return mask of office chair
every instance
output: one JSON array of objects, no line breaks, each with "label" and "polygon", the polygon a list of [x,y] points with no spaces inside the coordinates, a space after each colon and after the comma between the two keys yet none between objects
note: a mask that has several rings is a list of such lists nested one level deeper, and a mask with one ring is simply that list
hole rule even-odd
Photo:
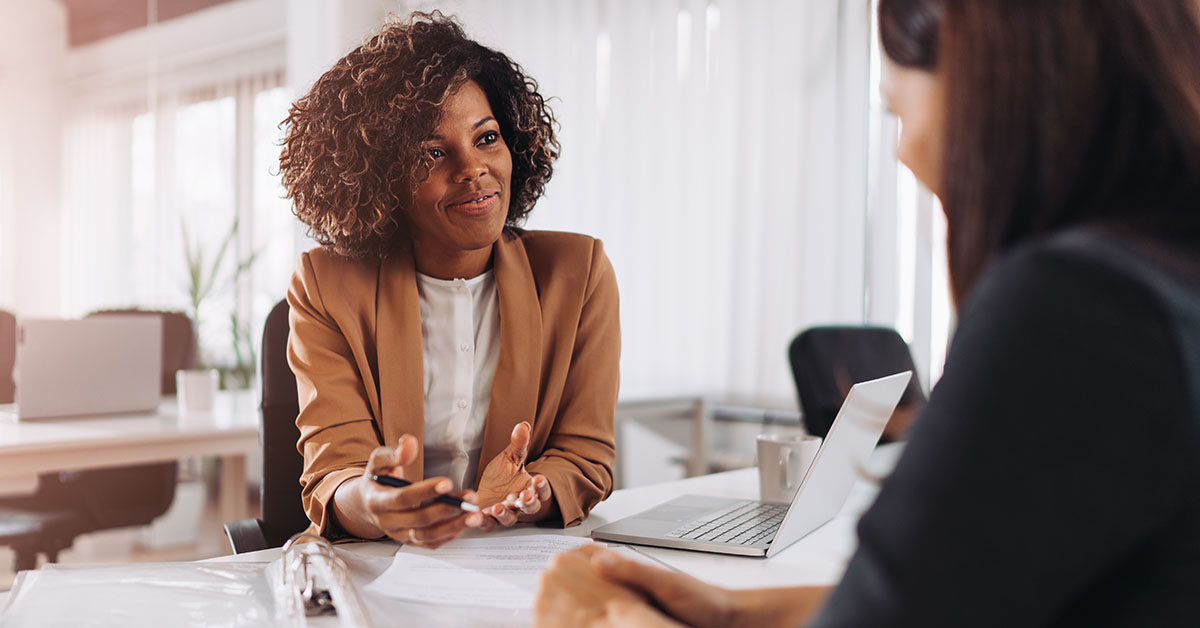
[{"label": "office chair", "polygon": [[906,430],[908,421],[924,406],[926,401],[908,345],[894,329],[868,326],[821,326],[807,329],[795,337],[789,348],[789,359],[802,410],[805,427],[809,433],[823,437],[827,434],[851,386],[855,383],[889,375],[906,370],[913,370],[913,376],[885,430],[884,441],[899,440]]},{"label": "office chair", "polygon": [[[36,490],[32,495],[0,499],[0,545],[12,546],[16,552],[15,565],[17,570],[36,568],[37,554],[45,554],[48,562],[56,562],[59,551],[71,547],[75,537],[86,533],[122,527],[148,524],[167,511],[174,499],[177,480],[177,461],[102,469],[50,473],[39,476]],[[182,313],[138,310],[109,310],[93,313],[88,316],[129,315],[161,316],[163,320],[163,363],[160,387],[163,394],[173,394],[175,390],[174,374],[177,369],[194,367],[197,350],[195,331],[191,319]]]},{"label": "office chair", "polygon": [[261,492],[262,518],[226,523],[224,527],[234,554],[282,546],[290,536],[305,529],[310,522],[301,504],[299,479],[303,468],[303,457],[296,447],[300,436],[296,423],[299,407],[296,379],[287,362],[287,345],[289,330],[289,307],[285,299],[275,306],[266,319],[262,342],[262,431],[261,435],[263,468]]}]

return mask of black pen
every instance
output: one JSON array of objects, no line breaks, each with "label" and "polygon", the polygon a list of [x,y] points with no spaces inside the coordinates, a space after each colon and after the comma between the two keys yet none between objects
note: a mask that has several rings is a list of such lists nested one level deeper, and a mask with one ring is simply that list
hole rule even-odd
[{"label": "black pen", "polygon": [[[448,495],[438,495],[433,501],[455,507],[468,512],[480,512],[481,509],[476,505],[462,500],[462,499]],[[382,485],[399,488],[411,486],[411,482],[390,476],[374,474],[370,476],[373,481]]]}]

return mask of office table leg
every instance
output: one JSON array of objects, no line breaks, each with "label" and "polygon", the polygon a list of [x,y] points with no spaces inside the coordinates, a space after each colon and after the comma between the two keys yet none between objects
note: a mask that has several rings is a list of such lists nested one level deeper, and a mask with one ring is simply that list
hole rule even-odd
[{"label": "office table leg", "polygon": [[224,455],[221,466],[220,485],[220,515],[223,523],[233,522],[247,517],[247,503],[246,458],[244,454]]}]

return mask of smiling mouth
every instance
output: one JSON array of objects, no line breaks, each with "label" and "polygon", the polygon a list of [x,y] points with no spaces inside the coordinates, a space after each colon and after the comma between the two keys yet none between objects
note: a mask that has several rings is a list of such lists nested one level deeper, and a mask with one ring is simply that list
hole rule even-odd
[{"label": "smiling mouth", "polygon": [[490,201],[499,195],[496,193],[487,193],[468,200],[451,204],[447,207],[466,211],[484,209],[490,205]]}]

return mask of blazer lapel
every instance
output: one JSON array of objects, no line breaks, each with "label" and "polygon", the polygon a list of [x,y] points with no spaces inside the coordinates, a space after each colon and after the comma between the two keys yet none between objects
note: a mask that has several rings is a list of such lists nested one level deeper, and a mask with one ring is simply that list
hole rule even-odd
[{"label": "blazer lapel", "polygon": [[423,478],[423,427],[424,422],[423,391],[424,373],[419,298],[417,289],[415,266],[410,249],[402,248],[381,262],[378,290],[376,339],[378,350],[379,385],[381,401],[380,434],[385,446],[395,446],[400,436],[405,433],[414,435],[422,444],[415,462],[404,467],[404,477],[412,482]]},{"label": "blazer lapel", "polygon": [[493,267],[499,302],[500,328],[500,350],[497,367],[490,393],[490,399],[476,481],[477,486],[487,464],[509,444],[511,431],[521,421],[534,422],[538,404],[542,349],[542,324],[539,298],[531,267],[522,240],[504,233],[494,246]]}]

